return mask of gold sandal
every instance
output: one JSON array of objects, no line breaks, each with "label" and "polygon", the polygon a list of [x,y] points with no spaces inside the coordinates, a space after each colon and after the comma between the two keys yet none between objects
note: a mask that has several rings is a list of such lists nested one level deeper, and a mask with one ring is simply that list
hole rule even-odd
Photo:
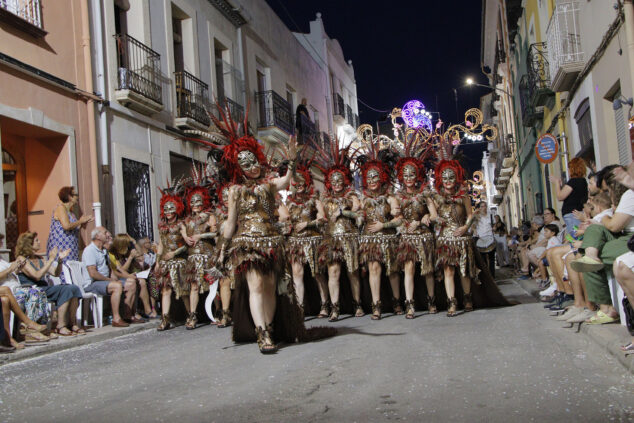
[{"label": "gold sandal", "polygon": [[447,299],[448,303],[447,316],[449,317],[453,317],[457,315],[457,299],[454,297],[450,298]]},{"label": "gold sandal", "polygon": [[406,319],[414,319],[415,315],[414,299],[410,300],[406,300],[405,302],[406,316],[405,314]]},{"label": "gold sandal", "polygon": [[169,318],[170,317],[166,314],[162,314],[161,321],[161,322],[157,328],[157,331],[164,331],[170,329],[171,325]]},{"label": "gold sandal", "polygon": [[329,319],[330,322],[335,322],[339,320],[339,316],[340,312],[339,303],[337,302],[332,304],[331,313]]},{"label": "gold sandal", "polygon": [[375,303],[372,303],[372,314],[371,319],[374,320],[381,320],[381,302],[380,300]]},{"label": "gold sandal", "polygon": [[266,329],[260,327],[256,327],[255,331],[256,333],[258,346],[261,353],[264,354],[272,354],[278,351],[278,347],[273,342],[271,333],[272,329],[271,325],[267,325]]}]

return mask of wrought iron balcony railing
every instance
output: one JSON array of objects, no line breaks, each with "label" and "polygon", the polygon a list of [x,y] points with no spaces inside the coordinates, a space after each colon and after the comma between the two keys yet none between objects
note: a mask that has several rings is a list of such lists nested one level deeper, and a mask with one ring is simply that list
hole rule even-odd
[{"label": "wrought iron balcony railing", "polygon": [[530,99],[533,106],[540,106],[544,105],[549,96],[554,94],[550,88],[550,70],[548,61],[547,44],[543,43],[535,43],[530,46],[527,55],[528,80],[530,91]]},{"label": "wrought iron balcony railing", "polygon": [[550,74],[552,78],[552,88],[554,92],[567,91],[584,65],[584,54],[581,43],[581,31],[579,19],[579,0],[573,1],[558,1],[549,22],[546,33],[547,39]]},{"label": "wrought iron balcony railing", "polygon": [[41,6],[40,0],[0,0],[0,10],[8,12],[15,16],[16,16],[29,24],[41,29],[42,29]]},{"label": "wrought iron balcony railing", "polygon": [[344,118],[346,117],[345,112],[345,104],[343,99],[340,95],[335,93],[333,96],[333,113],[334,115],[338,115]]},{"label": "wrought iron balcony railing", "polygon": [[289,103],[282,97],[274,91],[270,90],[256,93],[256,101],[258,105],[259,115],[258,128],[276,127],[289,134],[293,134],[293,114]]},{"label": "wrought iron balcony railing", "polygon": [[160,55],[156,52],[132,37],[126,34],[119,34],[115,36],[117,47],[118,71],[118,90],[129,90],[141,95],[157,103],[162,104],[162,88],[160,82]]},{"label": "wrought iron balcony railing", "polygon": [[352,126],[354,126],[354,117],[352,112],[352,108],[348,105],[345,106],[346,110],[346,119],[348,123]]},{"label": "wrought iron balcony railing", "polygon": [[522,121],[524,126],[531,127],[543,116],[543,107],[537,107],[533,105],[531,100],[532,92],[531,85],[528,74],[524,74],[521,78],[519,84],[520,102],[522,113]]},{"label": "wrought iron balcony railing", "polygon": [[180,72],[174,72],[177,101],[177,117],[182,118],[189,118],[207,126],[211,123],[206,109],[209,103],[208,90],[208,85],[199,79],[185,71]]},{"label": "wrought iron balcony railing", "polygon": [[498,39],[496,43],[495,58],[496,63],[504,63],[506,60],[506,53],[505,53],[502,41]]},{"label": "wrought iron balcony railing", "polygon": [[353,126],[355,129],[359,127],[360,125],[360,120],[358,115],[356,113],[354,116],[354,124]]},{"label": "wrought iron balcony railing", "polygon": [[228,97],[224,96],[218,99],[218,102],[223,109],[224,109],[225,113],[229,112],[233,120],[237,122],[242,122],[244,118],[244,108],[239,104],[235,101]]}]

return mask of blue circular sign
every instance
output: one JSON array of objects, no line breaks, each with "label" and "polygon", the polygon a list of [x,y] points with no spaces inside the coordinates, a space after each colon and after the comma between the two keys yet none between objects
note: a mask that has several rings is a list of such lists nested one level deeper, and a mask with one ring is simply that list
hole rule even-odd
[{"label": "blue circular sign", "polygon": [[556,137],[550,133],[546,133],[539,138],[536,143],[535,148],[535,153],[539,161],[545,164],[551,163],[557,158],[559,146]]}]

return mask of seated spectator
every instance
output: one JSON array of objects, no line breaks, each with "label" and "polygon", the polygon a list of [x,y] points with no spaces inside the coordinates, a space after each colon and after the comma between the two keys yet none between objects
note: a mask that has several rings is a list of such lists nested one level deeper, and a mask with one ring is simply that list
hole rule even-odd
[{"label": "seated spectator", "polygon": [[612,266],[617,257],[627,252],[627,242],[634,231],[634,191],[619,183],[614,174],[611,173],[604,178],[609,191],[612,204],[618,204],[612,217],[604,216],[601,220],[602,225],[592,224],[586,229],[580,249],[584,256],[571,262],[571,267],[575,270],[583,273],[589,300],[599,305],[599,310],[595,316],[589,319],[588,323],[593,324],[613,323],[620,319],[612,304],[607,275],[604,266]]},{"label": "seated spectator", "polygon": [[[154,250],[154,246],[151,242],[149,238],[145,237],[137,240],[137,250],[140,254],[137,258],[135,268],[136,268],[135,272],[144,271],[150,269],[150,273],[152,272],[152,268],[156,261],[156,254]],[[148,291],[149,293],[151,310],[150,314],[146,313],[148,318],[152,319],[160,317],[157,311],[156,301],[155,298],[159,296],[158,292],[153,293],[149,291],[152,289],[148,279]]]},{"label": "seated spectator", "polygon": [[547,241],[546,249],[544,251],[540,256],[540,260],[538,264],[539,269],[542,276],[541,284],[542,288],[546,287],[549,280],[548,277],[548,273],[546,269],[548,262],[546,258],[548,250],[561,245],[561,243],[557,236],[560,230],[556,224],[548,224],[544,226],[544,235]]},{"label": "seated spectator", "polygon": [[[634,302],[634,251],[628,251],[628,252],[618,257],[614,263],[613,268],[614,274],[616,279],[630,303]],[[628,344],[621,346],[621,350],[627,354],[634,354],[634,334],[630,331],[632,338]]]},{"label": "seated spectator", "polygon": [[[520,272],[526,276],[529,272],[529,268],[530,262],[528,254],[532,248],[541,247],[543,248],[547,242],[543,236],[541,230],[544,224],[544,221],[542,217],[538,215],[533,217],[530,228],[530,234],[527,239],[520,242],[518,246],[520,265],[521,265]],[[524,235],[525,239],[527,235]],[[528,276],[524,277],[528,279]]]},{"label": "seated spectator", "polygon": [[[146,279],[138,279],[136,275],[137,270],[135,261],[138,255],[136,249],[132,248],[134,245],[134,240],[127,234],[117,234],[114,238],[112,244],[109,249],[109,259],[111,271],[124,285],[131,284],[135,284],[136,292],[138,292],[145,308],[146,314],[150,314],[151,310],[148,293]],[[145,321],[136,311],[136,298],[135,298],[130,312],[132,316],[131,323],[141,323]]]},{"label": "seated spectator", "polygon": [[[121,282],[115,275],[111,273],[107,248],[111,245],[112,240],[112,236],[104,227],[100,226],[92,230],[91,235],[91,242],[84,250],[82,254],[82,260],[85,265],[93,282],[84,289],[88,292],[92,292],[98,295],[105,296],[110,295],[113,318],[112,327],[127,327],[130,325],[124,321],[120,314],[121,297],[124,291],[124,286]],[[135,298],[136,288],[136,283],[126,283],[125,288],[125,304],[130,311]]]},{"label": "seated spectator", "polygon": [[588,198],[588,184],[585,178],[586,170],[585,161],[581,158],[575,158],[570,161],[568,167],[570,175],[570,179],[562,187],[561,179],[553,175],[550,176],[550,181],[553,182],[555,195],[558,201],[564,201],[561,209],[566,228],[566,232],[576,238],[574,227],[579,225],[580,223],[574,215],[573,211],[582,209]]},{"label": "seated spectator", "polygon": [[82,335],[86,333],[84,329],[78,326],[76,320],[76,313],[82,294],[78,286],[67,284],[49,286],[46,275],[59,276],[62,269],[61,262],[70,253],[69,249],[58,253],[56,246],[51,251],[51,255],[44,260],[35,253],[42,247],[36,232],[24,232],[18,238],[16,249],[16,257],[22,256],[26,258],[26,262],[18,276],[22,286],[30,287],[35,285],[45,292],[48,300],[56,304],[58,317],[57,326],[55,330],[59,335],[68,336]]},{"label": "seated spectator", "polygon": [[[3,319],[3,328],[11,346],[17,349],[24,349],[24,344],[18,342],[11,336],[10,319],[10,312],[13,312],[18,320],[25,326],[24,335],[26,344],[34,344],[47,342],[50,338],[42,333],[47,330],[47,326],[38,324],[30,319],[25,315],[11,291],[8,287],[2,286],[0,289],[0,298],[2,301],[2,309],[4,314]],[[0,277],[5,275],[9,272],[0,272]]]},{"label": "seated spectator", "polygon": [[5,329],[4,322],[5,320],[4,315],[4,311],[7,307],[7,301],[3,299],[0,303],[0,353],[11,353],[15,351],[15,347],[11,346],[8,339],[7,333]]},{"label": "seated spectator", "polygon": [[[46,295],[44,291],[35,286],[29,287],[22,287],[18,277],[15,272],[21,268],[27,260],[23,257],[18,257],[14,262],[10,263],[0,258],[0,286],[5,286],[10,288],[18,303],[29,319],[39,323],[46,324],[49,319],[49,314]],[[2,244],[3,236],[4,235],[0,234],[0,245]]]}]

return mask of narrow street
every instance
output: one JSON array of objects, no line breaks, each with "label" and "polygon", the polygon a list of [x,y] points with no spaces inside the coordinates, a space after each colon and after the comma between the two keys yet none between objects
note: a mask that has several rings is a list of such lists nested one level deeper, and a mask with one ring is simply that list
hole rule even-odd
[{"label": "narrow street", "polygon": [[108,421],[221,422],[246,421],[270,422],[293,421],[325,422],[330,421],[363,422],[396,421],[521,421],[630,421],[634,412],[634,379],[615,359],[581,333],[564,329],[512,279],[498,281],[505,294],[522,303],[508,308],[480,310],[453,318],[422,314],[412,321],[390,315],[376,323],[366,318],[346,318],[336,324],[341,331],[337,337],[316,343],[284,346],[275,356],[261,356],[255,344],[233,345],[230,331],[208,326],[190,332],[181,327],[159,334],[152,330],[1,367],[3,379],[0,395],[0,414],[4,422],[97,421],[106,417]]}]

